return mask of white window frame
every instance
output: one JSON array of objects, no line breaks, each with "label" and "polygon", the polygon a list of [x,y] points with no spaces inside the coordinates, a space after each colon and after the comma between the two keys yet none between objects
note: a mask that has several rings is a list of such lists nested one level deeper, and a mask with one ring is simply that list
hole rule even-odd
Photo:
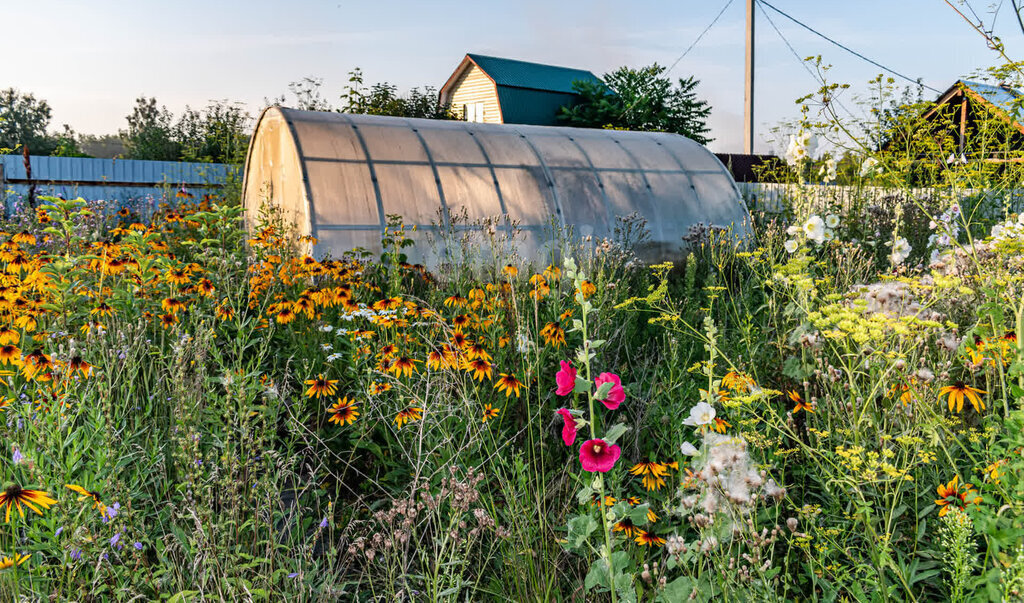
[{"label": "white window frame", "polygon": [[473,103],[469,103],[463,104],[464,119],[468,122],[473,122],[480,123],[484,122],[484,102],[475,102]]}]

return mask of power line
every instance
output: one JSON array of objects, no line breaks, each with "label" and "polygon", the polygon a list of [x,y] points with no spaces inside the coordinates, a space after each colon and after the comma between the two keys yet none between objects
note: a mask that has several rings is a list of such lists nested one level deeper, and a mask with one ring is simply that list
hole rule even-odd
[{"label": "power line", "polygon": [[733,2],[733,0],[728,0],[716,16],[711,22],[697,37],[690,45],[669,67],[666,71],[666,75],[692,50],[718,21]]},{"label": "power line", "polygon": [[[759,6],[763,15],[797,60],[814,80],[823,87],[825,83],[818,74],[813,71],[799,53],[795,49],[771,18],[768,12],[764,10],[764,7]],[[835,102],[849,115],[855,119],[856,117],[838,98],[834,98]]]},{"label": "power line", "polygon": [[[728,0],[712,21],[704,29],[683,53],[664,71],[664,75],[668,75],[674,68],[701,40],[718,21],[733,2],[733,0]],[[646,94],[640,94],[629,106],[624,109],[623,115],[628,115],[638,103],[646,97]]]},{"label": "power line", "polygon": [[942,94],[942,91],[923,84],[920,79],[914,79],[887,67],[877,62],[825,35],[798,20],[777,8],[765,0],[756,0],[759,4],[763,4],[777,13],[834,45],[880,68],[885,71],[917,85],[920,85],[938,94]]}]

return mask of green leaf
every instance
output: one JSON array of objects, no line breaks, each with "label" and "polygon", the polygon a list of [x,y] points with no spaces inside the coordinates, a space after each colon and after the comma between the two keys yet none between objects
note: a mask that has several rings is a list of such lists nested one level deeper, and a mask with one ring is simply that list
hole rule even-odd
[{"label": "green leaf", "polygon": [[611,390],[615,383],[610,382],[606,382],[602,383],[594,394],[594,399],[598,400],[602,400],[608,397]]},{"label": "green leaf", "polygon": [[617,423],[607,430],[602,439],[609,444],[613,444],[625,433],[629,430],[629,427],[622,423]]},{"label": "green leaf", "polygon": [[694,580],[687,576],[682,576],[670,582],[664,587],[656,600],[660,601],[668,602],[687,601],[694,588]]},{"label": "green leaf", "polygon": [[649,503],[643,503],[643,504],[634,506],[629,509],[628,516],[633,523],[637,525],[642,525],[647,523],[647,513],[650,507]]},{"label": "green leaf", "polygon": [[593,532],[597,529],[598,525],[597,521],[590,515],[579,515],[570,519],[568,523],[567,547],[573,550],[580,548]]},{"label": "green leaf", "polygon": [[589,393],[591,386],[591,382],[577,375],[573,393]]},{"label": "green leaf", "polygon": [[[589,590],[597,586],[601,586],[609,590],[610,588],[608,565],[607,561],[603,557],[595,560],[592,565],[585,580],[585,589]],[[631,577],[623,573],[623,569],[629,564],[630,558],[629,554],[624,551],[617,551],[612,554],[612,568],[616,585],[616,591],[620,593],[631,584]]]}]

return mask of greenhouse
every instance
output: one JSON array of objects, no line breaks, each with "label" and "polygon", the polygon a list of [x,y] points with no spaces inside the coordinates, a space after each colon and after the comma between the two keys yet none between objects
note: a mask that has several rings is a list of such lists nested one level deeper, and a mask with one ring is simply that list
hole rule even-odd
[{"label": "greenhouse", "polygon": [[306,111],[271,106],[261,115],[251,142],[245,170],[244,199],[249,227],[253,227],[264,204],[279,209],[286,222],[294,225],[297,235],[311,235],[318,242],[306,251],[319,258],[360,247],[379,253],[381,236],[389,215],[400,215],[406,227],[433,244],[419,245],[410,261],[436,266],[457,251],[452,240],[461,240],[460,248],[487,249],[497,238],[513,246],[526,259],[545,261],[565,232],[592,242],[613,237],[622,217],[642,217],[651,236],[636,250],[643,260],[676,259],[692,226],[731,227],[739,237],[747,236],[750,218],[736,185],[720,161],[702,145],[677,134],[516,125],[503,125]]}]

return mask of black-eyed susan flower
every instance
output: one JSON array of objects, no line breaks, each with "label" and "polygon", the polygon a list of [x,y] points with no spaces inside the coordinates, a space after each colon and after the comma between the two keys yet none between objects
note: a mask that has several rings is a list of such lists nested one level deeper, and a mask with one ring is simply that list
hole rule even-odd
[{"label": "black-eyed susan flower", "polygon": [[659,547],[665,544],[665,539],[645,531],[639,530],[637,536],[633,539],[639,546]]},{"label": "black-eyed susan flower", "polygon": [[553,345],[556,349],[566,344],[565,333],[559,322],[550,322],[540,329],[540,334],[544,339],[546,345]]},{"label": "black-eyed susan flower", "polygon": [[721,385],[737,393],[743,394],[748,393],[756,387],[756,384],[752,378],[742,373],[734,371],[730,371],[722,378]]},{"label": "black-eyed susan flower", "polygon": [[13,365],[17,365],[21,364],[21,351],[17,346],[10,344],[0,347],[0,362],[4,365],[12,364]]},{"label": "black-eyed susan flower", "polygon": [[447,297],[442,304],[446,307],[463,307],[468,304],[468,299],[457,294]]},{"label": "black-eyed susan flower", "polygon": [[309,386],[305,393],[307,397],[321,399],[319,398],[335,395],[338,380],[329,380],[322,373],[316,377],[305,381],[305,385]]},{"label": "black-eyed susan flower", "polygon": [[4,327],[0,328],[0,345],[18,344],[21,337],[19,332],[10,328],[8,325]]},{"label": "black-eyed susan flower", "polygon": [[15,243],[19,245],[35,245],[37,240],[35,236],[27,231],[21,231],[13,236],[11,240]]},{"label": "black-eyed susan flower", "polygon": [[181,285],[188,284],[190,281],[190,276],[186,270],[179,268],[175,268],[168,270],[166,277],[167,281],[172,284]]},{"label": "black-eyed susan flower", "polygon": [[501,410],[500,408],[496,408],[489,404],[485,404],[482,416],[482,422],[485,423],[489,420],[493,419],[497,417]]},{"label": "black-eyed susan flower", "polygon": [[111,316],[113,313],[113,308],[104,302],[102,302],[99,304],[90,311],[90,315],[97,315],[103,317]]},{"label": "black-eyed susan flower", "polygon": [[795,414],[803,410],[810,413],[814,413],[814,405],[809,402],[804,402],[798,392],[794,390],[790,390],[787,394],[788,398],[795,403],[792,413]]},{"label": "black-eyed susan flower", "polygon": [[[604,498],[604,502],[605,506],[609,507],[614,506],[617,500],[614,496],[606,495]],[[601,497],[597,493],[593,493],[591,497],[591,502],[592,506],[597,506]]]},{"label": "black-eyed susan flower", "polygon": [[472,343],[460,329],[456,329],[452,335],[451,340],[452,345],[459,349],[464,349]]},{"label": "black-eyed susan flower", "polygon": [[395,415],[394,422],[400,430],[406,423],[418,421],[422,418],[423,409],[418,407],[407,407]]},{"label": "black-eyed susan flower", "polygon": [[388,391],[392,390],[392,384],[385,382],[373,382],[368,388],[367,394],[371,396],[379,395]]},{"label": "black-eyed susan flower", "polygon": [[502,270],[504,275],[509,278],[515,278],[518,273],[518,268],[511,264],[506,264]]},{"label": "black-eyed susan flower", "polygon": [[491,355],[487,352],[485,348],[481,343],[477,342],[467,346],[465,352],[468,359],[473,360],[480,358],[489,361],[493,360],[492,359]]},{"label": "black-eyed susan flower", "polygon": [[613,532],[621,532],[627,538],[631,538],[643,531],[635,525],[629,517],[626,517],[612,525]]},{"label": "black-eyed susan flower", "polygon": [[720,433],[724,433],[728,428],[732,426],[731,424],[720,417],[716,416],[713,420],[713,428],[716,432]]},{"label": "black-eyed susan flower", "polygon": [[523,385],[513,374],[499,373],[500,377],[494,387],[500,392],[504,392],[507,398],[514,394],[518,399],[520,396],[520,390]]},{"label": "black-eyed susan flower", "polygon": [[289,304],[280,308],[275,315],[275,321],[279,324],[288,324],[294,320],[297,316],[296,312],[291,308],[293,307]]},{"label": "black-eyed susan flower", "polygon": [[636,464],[629,469],[629,473],[635,476],[642,476],[642,482],[645,489],[649,490],[659,490],[666,485],[664,477],[668,475],[668,471],[667,466],[656,462],[642,462]]},{"label": "black-eyed susan flower", "polygon": [[27,507],[38,515],[42,515],[40,508],[47,509],[58,501],[49,497],[48,493],[39,490],[25,489],[16,484],[12,484],[0,494],[0,508],[5,508],[5,522],[9,522],[12,507],[16,509],[21,517],[24,518],[24,511],[22,506]]},{"label": "black-eyed susan flower", "polygon": [[91,374],[93,366],[79,356],[74,356],[68,363],[68,369],[71,373],[78,372],[85,378],[88,378]]},{"label": "black-eyed susan flower", "polygon": [[93,508],[98,509],[102,515],[105,511],[105,506],[101,500],[101,494],[98,492],[88,490],[79,485],[73,484],[66,484],[66,487],[79,495],[79,500],[91,499],[93,502]]},{"label": "black-eyed susan flower", "polygon": [[376,301],[372,306],[373,309],[377,311],[390,310],[396,309],[402,306],[402,297],[395,297],[387,298]]},{"label": "black-eyed susan flower", "polygon": [[946,484],[940,484],[937,488],[937,493],[939,498],[934,501],[940,508],[939,516],[941,517],[946,515],[951,507],[962,509],[971,504],[979,504],[982,500],[969,482],[959,486],[959,476],[956,476]]},{"label": "black-eyed susan flower", "polygon": [[217,306],[215,310],[215,315],[217,319],[224,321],[231,320],[234,316],[234,310],[228,305],[222,303]]},{"label": "black-eyed susan flower", "polygon": [[939,393],[939,400],[946,394],[949,411],[961,412],[963,407],[965,398],[968,400],[977,412],[985,409],[985,405],[979,394],[984,394],[988,392],[967,385],[961,381],[954,382],[954,384],[942,387]]},{"label": "black-eyed susan flower", "polygon": [[329,422],[335,423],[339,425],[350,425],[356,421],[360,414],[358,405],[347,397],[343,397],[330,407],[327,412],[331,415]]},{"label": "black-eyed susan flower", "polygon": [[159,316],[159,321],[162,328],[167,329],[173,328],[177,324],[179,320],[175,314],[171,313],[167,313]]},{"label": "black-eyed susan flower", "polygon": [[204,278],[199,281],[198,286],[198,292],[205,297],[211,297],[214,293],[216,289],[211,280],[207,278]]},{"label": "black-eyed susan flower", "polygon": [[22,373],[27,379],[32,380],[45,381],[49,379],[49,373],[53,367],[53,363],[51,358],[48,354],[43,353],[41,349],[37,349],[23,358]]},{"label": "black-eyed susan flower", "polygon": [[395,359],[388,371],[393,373],[397,377],[404,375],[406,377],[411,377],[416,370],[416,364],[422,361],[415,359],[406,356],[402,356]]},{"label": "black-eyed susan flower", "polygon": [[481,381],[486,377],[488,380],[492,380],[492,366],[490,362],[481,358],[473,360],[465,360],[463,364],[463,370],[473,373],[473,379]]},{"label": "black-eyed susan flower", "polygon": [[593,295],[596,291],[596,287],[593,283],[588,280],[586,280],[581,283],[580,287],[580,291],[585,299],[587,299]]},{"label": "black-eyed susan flower", "polygon": [[0,570],[6,570],[16,565],[20,566],[26,562],[31,556],[31,554],[24,555],[15,553],[13,557],[3,556],[0,560]]}]

